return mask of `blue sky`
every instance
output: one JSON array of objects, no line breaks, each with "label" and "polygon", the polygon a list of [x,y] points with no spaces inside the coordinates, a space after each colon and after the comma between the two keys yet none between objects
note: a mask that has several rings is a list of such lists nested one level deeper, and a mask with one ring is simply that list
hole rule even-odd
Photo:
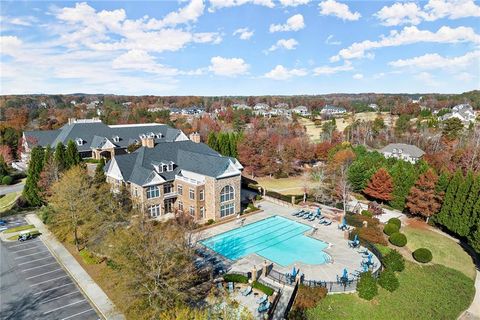
[{"label": "blue sky", "polygon": [[376,92],[395,93],[422,93],[426,92],[457,93],[480,88],[480,3],[472,0],[445,0],[386,2],[381,1],[241,0],[189,0],[185,1],[94,1],[90,2],[28,1],[2,1],[0,9],[1,94],[42,93],[93,93],[175,95],[275,95]]}]

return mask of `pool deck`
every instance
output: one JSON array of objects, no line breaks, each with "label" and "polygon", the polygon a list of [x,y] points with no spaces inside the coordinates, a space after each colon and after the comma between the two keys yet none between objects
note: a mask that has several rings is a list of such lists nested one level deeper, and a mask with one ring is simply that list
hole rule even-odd
[{"label": "pool deck", "polygon": [[[328,243],[329,247],[323,250],[332,258],[331,262],[318,265],[311,265],[300,262],[296,262],[288,266],[282,266],[274,263],[274,269],[281,273],[289,273],[294,266],[302,272],[307,280],[328,281],[337,281],[337,276],[341,276],[344,268],[346,268],[350,274],[356,270],[361,270],[362,254],[358,253],[365,248],[353,249],[348,246],[347,233],[338,229],[339,222],[335,221],[329,226],[325,226],[318,224],[318,220],[311,222],[290,215],[299,208],[286,207],[264,200],[257,203],[257,206],[264,211],[245,218],[244,225],[246,225],[277,215],[317,228],[316,232],[312,234],[312,231],[306,231],[306,235]],[[253,271],[254,266],[257,270],[261,270],[264,264],[265,258],[255,254],[250,254],[236,261],[231,261],[231,272],[239,271],[244,273]],[[205,239],[240,227],[238,221],[234,221],[223,224],[201,231],[198,235],[199,240]],[[378,267],[380,263],[374,255],[373,261]]]}]

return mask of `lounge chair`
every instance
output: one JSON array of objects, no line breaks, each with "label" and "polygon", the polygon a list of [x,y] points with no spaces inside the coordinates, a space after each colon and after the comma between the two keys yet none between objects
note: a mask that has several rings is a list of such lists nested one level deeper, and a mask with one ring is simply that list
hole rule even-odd
[{"label": "lounge chair", "polygon": [[262,304],[258,307],[258,312],[260,313],[268,311],[270,307],[270,302],[267,301],[266,303]]},{"label": "lounge chair", "polygon": [[241,292],[243,296],[247,296],[252,292],[252,288],[253,287],[249,286],[247,287]]},{"label": "lounge chair", "polygon": [[257,301],[258,304],[262,304],[266,302],[268,298],[269,297],[265,294],[263,294],[261,298]]},{"label": "lounge chair", "polygon": [[228,282],[228,289],[230,293],[233,293],[234,291],[234,286],[233,282]]},{"label": "lounge chair", "polygon": [[312,221],[314,221],[316,218],[316,216],[312,216],[307,220]]},{"label": "lounge chair", "polygon": [[330,226],[332,223],[332,221],[327,221],[327,222],[323,224],[326,226]]},{"label": "lounge chair", "polygon": [[300,211],[296,211],[292,213],[292,216],[298,216],[302,214],[303,214],[304,211],[302,210],[298,210]]}]

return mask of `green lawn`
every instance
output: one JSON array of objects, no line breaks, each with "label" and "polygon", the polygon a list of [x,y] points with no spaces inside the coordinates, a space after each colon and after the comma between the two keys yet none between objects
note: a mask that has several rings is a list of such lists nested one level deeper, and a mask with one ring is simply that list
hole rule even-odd
[{"label": "green lawn", "polygon": [[379,295],[371,301],[362,300],[355,294],[343,294],[329,295],[314,308],[307,311],[308,319],[312,320],[323,319],[329,319],[382,320],[387,319],[392,320],[417,319],[428,320],[456,319],[470,305],[475,292],[472,280],[459,271],[438,265],[421,266],[407,261],[405,270],[397,275],[400,282],[399,289],[391,293],[379,287]]},{"label": "green lawn", "polygon": [[22,225],[24,226],[20,226],[8,229],[3,232],[6,233],[12,233],[26,230],[33,229],[36,227],[33,225]]},{"label": "green lawn", "polygon": [[8,210],[12,207],[16,200],[21,194],[21,192],[14,192],[4,195],[6,196],[0,197],[0,212],[3,212]]},{"label": "green lawn", "polygon": [[475,267],[471,257],[467,254],[459,244],[451,239],[433,231],[425,229],[413,228],[407,226],[401,230],[403,231],[407,237],[408,241],[407,246],[412,252],[420,247],[424,247],[430,250],[433,255],[433,263],[441,264],[460,271],[473,279],[475,278]]},{"label": "green lawn", "polygon": [[310,180],[305,182],[305,178],[301,176],[295,176],[293,177],[276,179],[267,177],[257,178],[255,179],[258,183],[260,185],[268,190],[277,192],[286,195],[303,195],[304,187],[305,183],[309,189],[316,184]]}]

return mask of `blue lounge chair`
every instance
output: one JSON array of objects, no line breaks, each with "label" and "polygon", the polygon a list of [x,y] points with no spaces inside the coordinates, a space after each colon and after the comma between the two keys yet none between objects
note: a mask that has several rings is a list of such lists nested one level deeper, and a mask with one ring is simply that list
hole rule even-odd
[{"label": "blue lounge chair", "polygon": [[328,221],[323,225],[328,226],[332,224],[332,221]]},{"label": "blue lounge chair", "polygon": [[313,221],[317,218],[316,217],[315,215],[311,215],[311,217],[307,220],[312,221]]},{"label": "blue lounge chair", "polygon": [[234,291],[234,286],[233,282],[228,282],[228,289],[230,293],[233,293]]},{"label": "blue lounge chair", "polygon": [[248,296],[252,291],[252,288],[253,287],[249,286],[247,287],[242,291],[242,295],[244,296]]},{"label": "blue lounge chair", "polygon": [[311,213],[309,212],[301,218],[305,219],[309,219],[311,217]]},{"label": "blue lounge chair", "polygon": [[258,307],[258,312],[261,313],[268,311],[270,307],[270,302],[267,301],[266,303],[262,304]]},{"label": "blue lounge chair", "polygon": [[265,293],[257,302],[258,304],[262,304],[266,302],[268,298],[268,297]]},{"label": "blue lounge chair", "polygon": [[292,216],[298,216],[302,214],[303,214],[304,211],[302,210],[298,210],[300,211],[296,211],[292,213]]}]

